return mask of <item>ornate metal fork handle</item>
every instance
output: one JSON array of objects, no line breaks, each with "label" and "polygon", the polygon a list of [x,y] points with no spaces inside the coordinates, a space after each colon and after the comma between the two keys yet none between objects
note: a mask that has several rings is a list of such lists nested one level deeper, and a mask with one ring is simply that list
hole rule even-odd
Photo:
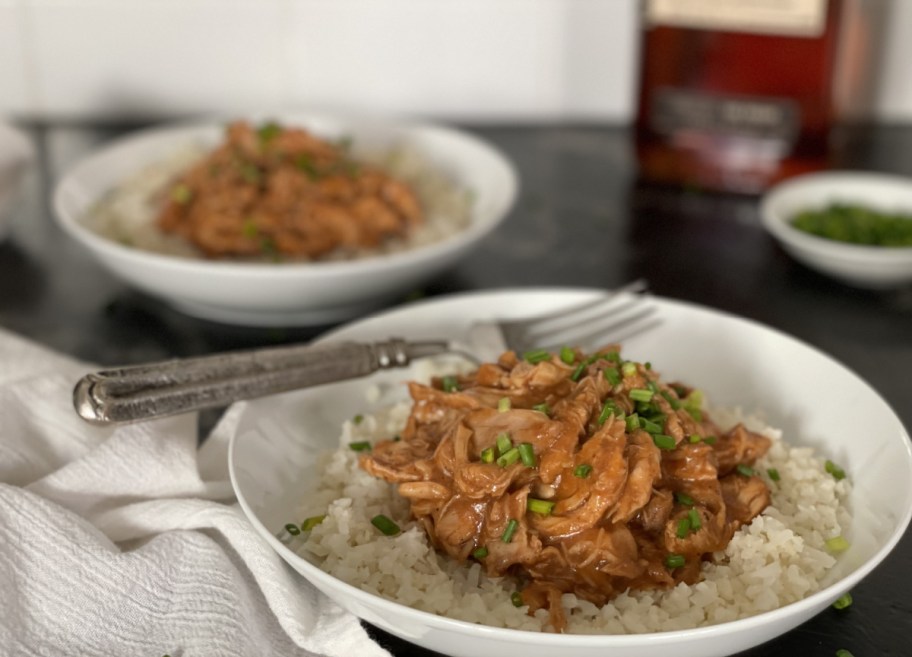
[{"label": "ornate metal fork handle", "polygon": [[73,400],[77,413],[88,422],[100,425],[127,423],[227,405],[240,399],[249,399],[311,386],[362,377],[380,370],[408,365],[412,360],[449,352],[451,346],[444,341],[410,342],[398,338],[372,344],[349,342],[312,346],[297,346],[260,349],[101,371],[84,376],[74,387]]}]

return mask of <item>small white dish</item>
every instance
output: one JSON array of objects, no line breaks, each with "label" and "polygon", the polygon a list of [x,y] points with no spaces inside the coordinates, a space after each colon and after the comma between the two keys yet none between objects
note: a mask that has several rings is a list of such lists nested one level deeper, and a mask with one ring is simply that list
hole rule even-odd
[{"label": "small white dish", "polygon": [[825,172],[804,175],[789,179],[773,187],[762,199],[760,210],[765,228],[791,256],[812,269],[859,288],[882,289],[901,286],[912,282],[912,247],[883,247],[849,244],[809,234],[793,227],[790,221],[803,210],[822,209],[834,203],[861,205],[887,212],[899,212],[912,215],[912,179],[895,175],[861,172]]},{"label": "small white dish", "polygon": [[23,177],[34,156],[33,148],[29,139],[24,133],[4,122],[0,122],[0,242],[4,239],[9,229],[15,204],[19,197]]},{"label": "small white dish", "polygon": [[[667,657],[712,657],[732,654],[770,640],[818,614],[870,573],[897,544],[912,517],[912,454],[908,434],[886,402],[864,381],[830,357],[791,337],[748,320],[680,302],[656,298],[662,323],[655,329],[625,341],[625,356],[654,363],[666,380],[680,380],[704,389],[714,405],[762,412],[765,422],[782,429],[789,443],[815,447],[820,455],[844,466],[854,486],[849,503],[855,515],[846,535],[851,545],[825,579],[821,590],[798,602],[742,620],[689,630],[633,635],[561,635],[486,627],[419,611],[366,592],[334,578],[278,540],[275,534],[294,518],[314,479],[317,453],[338,447],[342,423],[360,413],[369,413],[390,402],[389,391],[378,401],[368,401],[368,389],[378,384],[407,398],[404,383],[415,371],[390,370],[374,377],[289,393],[246,403],[230,444],[229,463],[231,479],[241,506],[255,529],[283,559],[321,591],[357,616],[399,637],[444,654],[462,657],[495,657],[518,654],[528,657]],[[597,296],[598,291],[554,288],[497,291],[453,296],[410,305],[363,320],[332,333],[324,339],[374,340],[394,335],[417,339],[460,337],[473,321],[534,315],[582,303]]]},{"label": "small white dish", "polygon": [[350,138],[355,145],[376,149],[404,147],[415,153],[473,196],[468,227],[442,240],[407,250],[359,259],[302,263],[237,262],[184,258],[136,249],[104,236],[85,226],[88,213],[105,194],[132,176],[193,146],[212,147],[220,141],[226,120],[152,128],[119,140],[79,162],[67,172],[56,188],[53,202],[59,224],[115,276],[187,313],[212,320],[245,325],[276,326],[330,322],[366,312],[411,289],[449,267],[468,252],[503,220],[512,206],[517,192],[517,175],[506,157],[483,140],[458,130],[433,125],[332,117],[312,114],[279,114],[263,117],[293,127],[302,127],[327,139]]}]

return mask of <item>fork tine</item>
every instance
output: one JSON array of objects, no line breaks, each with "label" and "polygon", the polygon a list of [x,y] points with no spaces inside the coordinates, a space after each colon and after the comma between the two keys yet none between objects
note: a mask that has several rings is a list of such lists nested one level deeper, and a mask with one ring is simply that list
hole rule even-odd
[{"label": "fork tine", "polygon": [[579,307],[568,312],[564,317],[543,322],[533,321],[529,323],[524,336],[528,342],[539,344],[550,339],[552,335],[583,328],[593,321],[598,321],[604,318],[616,317],[624,314],[630,310],[643,305],[643,297],[635,297],[630,299],[622,299],[614,298],[607,302],[597,302],[586,307]]},{"label": "fork tine", "polygon": [[627,311],[642,304],[643,296],[637,295],[630,298],[621,296],[625,293],[640,293],[648,287],[645,280],[640,279],[610,292],[594,301],[589,301],[548,314],[527,319],[503,321],[497,322],[507,344],[515,351],[520,352],[535,348],[541,348],[544,344],[556,341],[556,336],[563,333],[591,329],[592,322],[597,322],[605,318],[616,320]]},{"label": "fork tine", "polygon": [[541,344],[541,348],[553,351],[563,346],[577,346],[583,348],[587,347],[597,339],[600,344],[590,346],[603,346],[609,343],[619,343],[634,335],[647,330],[659,324],[661,320],[653,315],[658,308],[650,305],[637,310],[632,314],[622,317],[604,317],[601,322],[578,327],[578,329],[549,335],[549,340]]},{"label": "fork tine", "polygon": [[582,311],[586,311],[596,306],[616,301],[618,297],[626,293],[639,293],[647,291],[648,285],[646,279],[638,279],[623,286],[608,291],[596,301],[589,301],[529,319],[509,320],[502,320],[498,322],[503,329],[527,329],[533,326],[542,326],[553,320],[558,321],[565,320],[567,316]]}]

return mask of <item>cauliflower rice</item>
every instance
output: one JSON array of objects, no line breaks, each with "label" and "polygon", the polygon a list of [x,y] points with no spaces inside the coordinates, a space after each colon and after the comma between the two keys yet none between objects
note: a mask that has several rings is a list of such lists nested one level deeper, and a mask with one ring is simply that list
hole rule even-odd
[{"label": "cauliflower rice", "polygon": [[[754,419],[716,410],[713,414],[720,426],[734,425],[738,420],[774,440],[770,451],[755,465],[771,489],[772,504],[748,525],[738,531],[724,552],[717,553],[713,562],[703,562],[703,581],[693,585],[681,584],[670,590],[624,593],[600,608],[570,593],[562,596],[570,634],[618,634],[681,630],[736,620],[777,608],[799,600],[818,590],[827,572],[837,561],[826,549],[825,540],[843,534],[852,520],[846,503],[851,490],[849,480],[834,480],[811,448],[791,446],[781,439],[781,432]],[[459,564],[434,550],[422,529],[410,519],[408,501],[398,496],[394,485],[372,477],[358,467],[358,454],[346,446],[353,441],[377,441],[399,433],[409,415],[411,404],[403,401],[358,422],[344,422],[339,449],[323,455],[317,471],[322,472],[316,490],[301,508],[299,519],[325,514],[325,519],[308,534],[289,539],[288,546],[318,562],[323,570],[352,585],[410,607],[464,621],[502,627],[536,631],[545,630],[549,615],[544,609],[531,616],[510,601],[516,584],[507,578],[488,578],[477,563]],[[369,520],[381,512],[396,521],[403,531],[392,537],[381,535]],[[769,480],[767,470],[778,469],[780,481]]]}]

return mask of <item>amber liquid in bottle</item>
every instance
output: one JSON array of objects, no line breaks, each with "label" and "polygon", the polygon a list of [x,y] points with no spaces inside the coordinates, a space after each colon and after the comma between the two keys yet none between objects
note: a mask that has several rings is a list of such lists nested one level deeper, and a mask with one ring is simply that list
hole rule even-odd
[{"label": "amber liquid in bottle", "polygon": [[[681,0],[660,0],[644,5],[636,140],[641,179],[704,189],[756,193],[786,177],[827,167],[831,158],[831,132],[837,120],[834,93],[842,0],[819,0],[815,25],[798,34],[793,26],[762,25],[714,24],[712,14],[704,25],[694,13],[662,22],[667,15],[654,11],[659,4],[668,7]],[[732,1],[721,0],[682,2],[710,8],[715,3],[739,11]]]}]

